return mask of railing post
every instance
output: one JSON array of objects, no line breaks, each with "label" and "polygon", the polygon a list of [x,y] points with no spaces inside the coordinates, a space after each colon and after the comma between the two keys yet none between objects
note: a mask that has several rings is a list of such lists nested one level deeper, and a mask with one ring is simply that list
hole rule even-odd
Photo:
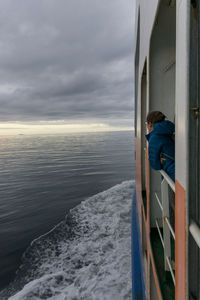
[{"label": "railing post", "polygon": [[170,232],[169,228],[166,222],[166,218],[169,218],[169,195],[168,184],[164,178],[161,183],[161,194],[162,198],[163,216],[163,232],[164,248],[165,271],[170,271],[169,265],[167,261],[167,257],[171,263],[171,247]]}]

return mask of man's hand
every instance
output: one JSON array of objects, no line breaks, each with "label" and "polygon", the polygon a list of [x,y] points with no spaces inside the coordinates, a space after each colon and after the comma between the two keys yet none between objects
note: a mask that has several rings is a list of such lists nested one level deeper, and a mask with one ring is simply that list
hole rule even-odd
[{"label": "man's hand", "polygon": [[166,160],[165,158],[160,158],[160,161],[162,165],[163,165]]}]

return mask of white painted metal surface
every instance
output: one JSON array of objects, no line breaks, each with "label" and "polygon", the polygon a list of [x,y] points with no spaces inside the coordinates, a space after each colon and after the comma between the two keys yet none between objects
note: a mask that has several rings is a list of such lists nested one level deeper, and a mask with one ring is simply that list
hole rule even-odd
[{"label": "white painted metal surface", "polygon": [[173,237],[175,241],[175,233],[172,227],[168,218],[166,216],[165,220],[168,226],[172,236],[173,236]]},{"label": "white painted metal surface", "polygon": [[169,185],[173,191],[174,193],[175,191],[175,183],[173,181],[168,175],[165,171],[161,170],[160,171],[161,175],[162,175]]},{"label": "white painted metal surface", "polygon": [[156,220],[156,225],[160,238],[160,239],[164,250],[165,247],[164,242],[160,229],[157,218]]},{"label": "white painted metal surface", "polygon": [[190,5],[190,1],[182,0],[177,0],[177,11],[176,34],[176,109],[175,107],[176,123],[175,121],[176,127],[175,131],[176,133],[176,143],[175,147],[176,151],[176,178],[186,191],[188,188],[188,148],[188,118],[189,110],[188,106],[189,98],[189,58],[189,39]]},{"label": "white painted metal surface", "polygon": [[169,257],[166,257],[167,263],[171,274],[174,285],[175,285],[175,276],[171,265]]},{"label": "white painted metal surface", "polygon": [[166,258],[169,257],[171,258],[171,247],[170,232],[169,228],[166,223],[165,219],[166,217],[169,218],[169,201],[168,186],[168,182],[167,184],[166,180],[163,180],[161,184],[162,205],[163,209],[163,238],[165,247],[164,248],[165,267],[165,271],[166,270],[170,271]]},{"label": "white painted metal surface", "polygon": [[[141,31],[142,40],[140,40],[140,58],[139,73],[141,77],[141,75],[146,57],[148,56],[149,50],[149,46],[152,29],[155,21],[155,15],[158,8],[159,0],[153,0],[149,1],[143,0],[137,0],[136,3],[136,24],[137,26],[137,21],[138,15],[140,15],[140,19]],[[136,43],[136,33],[135,35],[135,45]],[[136,31],[137,33],[137,27],[136,29],[135,33]]]},{"label": "white painted metal surface", "polygon": [[159,198],[156,192],[155,195],[155,196],[161,210],[163,213],[163,208]]},{"label": "white painted metal surface", "polygon": [[200,227],[193,221],[191,221],[191,223],[189,227],[189,230],[191,234],[198,246],[200,249]]},{"label": "white painted metal surface", "polygon": [[[174,239],[175,241],[175,233],[170,223],[169,218],[164,215],[163,211],[163,207],[159,198],[156,192],[155,195],[155,196],[162,213],[162,216],[164,220],[167,224],[172,236]],[[175,185],[171,179],[169,177],[164,171],[162,171],[164,176],[165,176],[165,179],[169,185],[173,185],[171,187],[174,192],[175,192]],[[156,225],[158,225],[158,219],[156,222]],[[169,195],[168,198],[169,200]],[[200,240],[200,235],[199,238]]]}]

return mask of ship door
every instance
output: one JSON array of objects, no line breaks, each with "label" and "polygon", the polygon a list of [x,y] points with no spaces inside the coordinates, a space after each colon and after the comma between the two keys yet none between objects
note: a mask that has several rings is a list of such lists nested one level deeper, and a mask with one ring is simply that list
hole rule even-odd
[{"label": "ship door", "polygon": [[190,27],[190,69],[189,112],[189,206],[188,204],[189,212],[189,259],[188,263],[189,273],[189,291],[190,299],[200,299],[200,252],[198,244],[195,240],[195,231],[197,236],[199,236],[200,226],[200,14],[200,6],[199,1],[192,1],[190,18],[191,22]]}]

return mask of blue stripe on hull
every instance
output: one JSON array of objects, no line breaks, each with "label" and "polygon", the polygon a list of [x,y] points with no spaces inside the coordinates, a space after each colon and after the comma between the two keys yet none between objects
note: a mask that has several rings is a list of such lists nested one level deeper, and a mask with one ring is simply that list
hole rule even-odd
[{"label": "blue stripe on hull", "polygon": [[134,192],[134,194],[132,204],[132,300],[146,300],[145,288],[144,279],[143,267],[142,258],[142,252],[140,234],[139,222],[138,213],[137,201],[136,196],[136,192]]}]

